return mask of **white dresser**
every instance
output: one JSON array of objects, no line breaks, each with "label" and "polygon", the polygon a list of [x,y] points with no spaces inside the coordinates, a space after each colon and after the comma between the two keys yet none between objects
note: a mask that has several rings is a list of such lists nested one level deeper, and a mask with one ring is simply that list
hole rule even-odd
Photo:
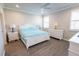
[{"label": "white dresser", "polygon": [[8,41],[18,40],[19,38],[18,32],[8,32],[8,36],[9,40]]},{"label": "white dresser", "polygon": [[49,29],[48,31],[51,37],[58,38],[59,39],[63,39],[64,34],[64,30],[54,29]]},{"label": "white dresser", "polygon": [[79,32],[76,34],[70,39],[69,40],[70,44],[69,42],[69,49],[68,50],[78,55],[79,55]]}]

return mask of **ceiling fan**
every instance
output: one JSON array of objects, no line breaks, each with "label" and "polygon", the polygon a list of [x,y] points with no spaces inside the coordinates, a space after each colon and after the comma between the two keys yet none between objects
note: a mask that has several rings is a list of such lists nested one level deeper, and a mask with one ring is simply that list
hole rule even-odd
[{"label": "ceiling fan", "polygon": [[42,16],[43,15],[46,13],[48,12],[46,11],[48,11],[52,8],[46,7],[50,5],[50,3],[47,3],[45,4],[40,8]]}]

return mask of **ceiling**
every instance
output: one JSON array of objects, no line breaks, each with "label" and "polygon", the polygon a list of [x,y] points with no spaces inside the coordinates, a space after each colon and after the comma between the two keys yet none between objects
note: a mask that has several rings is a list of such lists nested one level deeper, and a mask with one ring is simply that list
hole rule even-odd
[{"label": "ceiling", "polygon": [[[4,4],[4,8],[13,9],[15,10],[19,10],[27,13],[34,14],[41,14],[41,9],[43,9],[44,14],[50,14],[54,12],[56,12],[60,10],[71,8],[79,4],[71,3],[5,3]],[[19,6],[19,8],[16,8],[16,5],[18,4]]]}]

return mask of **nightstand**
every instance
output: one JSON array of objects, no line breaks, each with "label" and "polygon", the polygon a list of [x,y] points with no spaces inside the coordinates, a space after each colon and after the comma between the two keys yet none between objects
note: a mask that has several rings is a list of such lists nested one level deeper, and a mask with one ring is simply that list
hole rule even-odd
[{"label": "nightstand", "polygon": [[8,40],[9,42],[15,40],[19,40],[19,37],[18,32],[8,32]]}]

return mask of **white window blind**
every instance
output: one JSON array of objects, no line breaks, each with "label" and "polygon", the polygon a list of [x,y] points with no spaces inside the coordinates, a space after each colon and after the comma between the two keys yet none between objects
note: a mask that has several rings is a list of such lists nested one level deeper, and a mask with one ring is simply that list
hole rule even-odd
[{"label": "white window blind", "polygon": [[71,13],[71,20],[70,29],[73,30],[79,30],[79,9],[75,10],[74,9]]}]

